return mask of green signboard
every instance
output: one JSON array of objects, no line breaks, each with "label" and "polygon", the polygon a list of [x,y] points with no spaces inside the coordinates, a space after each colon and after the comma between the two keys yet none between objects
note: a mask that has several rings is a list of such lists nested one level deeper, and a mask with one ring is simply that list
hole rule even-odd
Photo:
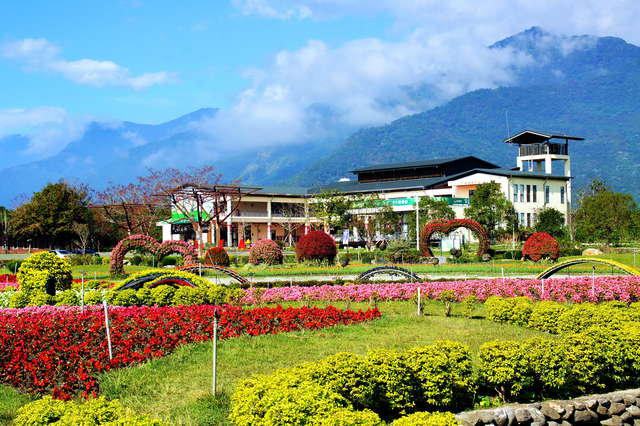
[{"label": "green signboard", "polygon": [[[416,205],[416,198],[395,198],[393,199],[382,199],[373,201],[372,205],[365,205],[365,203],[355,203],[353,207],[355,208],[380,207],[386,205],[394,207]],[[449,205],[465,205],[469,204],[469,198],[447,197],[434,197],[435,199],[442,200],[446,201]]]}]

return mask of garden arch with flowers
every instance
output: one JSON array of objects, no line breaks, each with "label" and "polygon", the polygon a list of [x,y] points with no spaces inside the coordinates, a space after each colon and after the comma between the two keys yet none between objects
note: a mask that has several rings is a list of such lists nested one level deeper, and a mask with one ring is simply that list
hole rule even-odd
[{"label": "garden arch with flowers", "polygon": [[156,241],[153,237],[146,235],[131,235],[121,240],[112,251],[110,263],[110,273],[113,275],[120,274],[124,274],[124,258],[127,252],[136,248],[142,248],[147,250],[154,254],[159,259],[173,253],[182,254],[185,265],[196,263],[197,258],[197,254],[194,247],[184,241],[167,241],[160,243]]},{"label": "garden arch with flowers", "polygon": [[430,247],[430,242],[433,234],[437,232],[444,234],[448,234],[453,231],[459,228],[465,228],[470,230],[475,234],[479,241],[479,246],[476,255],[480,257],[488,252],[490,245],[489,237],[484,227],[478,222],[472,219],[455,219],[451,220],[443,219],[437,219],[427,223],[422,229],[420,233],[419,246],[424,257],[434,257]]},{"label": "garden arch with flowers", "polygon": [[577,258],[555,264],[542,272],[537,277],[537,279],[545,279],[550,277],[561,270],[578,264],[591,263],[614,266],[613,267],[624,272],[629,275],[640,275],[640,270],[619,262],[608,259],[592,258]]}]

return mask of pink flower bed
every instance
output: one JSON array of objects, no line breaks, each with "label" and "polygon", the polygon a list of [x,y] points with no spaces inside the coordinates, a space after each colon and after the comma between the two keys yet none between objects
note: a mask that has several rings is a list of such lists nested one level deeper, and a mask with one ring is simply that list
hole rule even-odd
[{"label": "pink flower bed", "polygon": [[[474,295],[482,301],[493,295],[505,297],[525,296],[535,300],[546,300],[582,302],[589,301],[620,300],[628,302],[640,300],[640,276],[603,276],[595,278],[595,285],[590,277],[557,278],[544,280],[544,293],[541,280],[525,279],[495,279],[416,283],[364,284],[347,286],[331,285],[308,287],[297,286],[265,289],[263,293],[259,296],[262,302],[299,301],[306,299],[328,301],[366,301],[375,292],[382,300],[406,300],[411,298],[420,287],[423,297],[436,298],[442,290],[452,290],[459,300],[469,295]],[[242,302],[249,304],[256,303],[256,295],[253,290],[248,290]]]}]

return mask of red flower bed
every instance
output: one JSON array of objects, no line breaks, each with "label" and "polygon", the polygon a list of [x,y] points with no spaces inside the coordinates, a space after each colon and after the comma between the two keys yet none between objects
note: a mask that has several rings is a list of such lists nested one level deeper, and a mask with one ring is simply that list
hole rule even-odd
[{"label": "red flower bed", "polygon": [[179,345],[212,339],[214,310],[220,312],[219,335],[222,339],[246,334],[251,335],[273,334],[303,329],[316,329],[342,324],[351,324],[379,318],[381,314],[376,308],[365,312],[342,311],[335,308],[259,308],[251,310],[227,306],[223,307],[201,306],[110,308],[111,333],[114,359],[110,360],[105,335],[104,312],[94,307],[81,313],[78,308],[56,310],[50,307],[15,310],[0,315],[0,381],[28,392],[51,393],[55,398],[67,399],[76,394],[96,395],[98,390],[97,373],[114,368],[123,367],[168,354]]},{"label": "red flower bed", "polygon": [[543,257],[547,257],[553,260],[558,260],[560,253],[560,249],[557,240],[549,234],[544,232],[539,232],[531,235],[526,241],[523,246],[522,253],[525,258],[529,258],[535,262],[539,261]]}]

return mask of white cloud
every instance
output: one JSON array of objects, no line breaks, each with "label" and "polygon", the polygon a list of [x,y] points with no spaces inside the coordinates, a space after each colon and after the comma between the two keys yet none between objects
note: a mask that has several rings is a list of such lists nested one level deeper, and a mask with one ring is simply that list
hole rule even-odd
[{"label": "white cloud", "polygon": [[25,64],[30,71],[48,71],[58,73],[68,80],[79,84],[97,87],[111,86],[116,87],[126,87],[136,90],[146,89],[155,85],[168,83],[175,80],[175,73],[165,72],[144,73],[133,77],[128,69],[111,61],[103,61],[91,59],[67,60],[61,57],[59,48],[45,39],[31,39],[26,39],[9,42],[0,45],[0,56],[6,59],[19,61]]},{"label": "white cloud", "polygon": [[[235,103],[230,109],[221,111],[203,126],[223,143],[236,147],[298,142],[328,136],[337,128],[353,129],[365,126],[382,124],[405,115],[422,111],[468,91],[511,83],[513,66],[525,65],[531,60],[528,56],[506,49],[490,49],[465,34],[443,34],[431,36],[416,30],[403,41],[389,42],[373,38],[350,41],[334,49],[321,41],[310,41],[300,50],[279,52],[267,68],[247,70],[252,86],[239,94]],[[411,97],[406,87],[424,86],[428,88],[431,97],[417,101]]]},{"label": "white cloud", "polygon": [[28,139],[27,145],[18,150],[19,154],[34,161],[56,154],[62,150],[71,142],[82,136],[90,120],[89,116],[71,116],[63,108],[44,106],[42,107],[6,109],[0,110],[0,137],[16,133],[23,135]]},{"label": "white cloud", "polygon": [[[481,3],[469,0],[378,0],[374,1],[360,0],[233,0],[236,7],[244,13],[257,15],[273,19],[306,19],[310,18],[325,19],[347,15],[361,16],[359,15],[384,13],[394,17],[397,24],[423,28],[435,33],[468,27],[473,27],[484,43],[493,41],[532,26],[542,26],[555,32],[570,34],[616,35],[633,42],[640,42],[640,26],[636,25],[640,17],[640,9],[636,0],[583,0],[579,2],[572,0],[485,0]],[[296,10],[305,10],[304,14],[296,13]]]}]

